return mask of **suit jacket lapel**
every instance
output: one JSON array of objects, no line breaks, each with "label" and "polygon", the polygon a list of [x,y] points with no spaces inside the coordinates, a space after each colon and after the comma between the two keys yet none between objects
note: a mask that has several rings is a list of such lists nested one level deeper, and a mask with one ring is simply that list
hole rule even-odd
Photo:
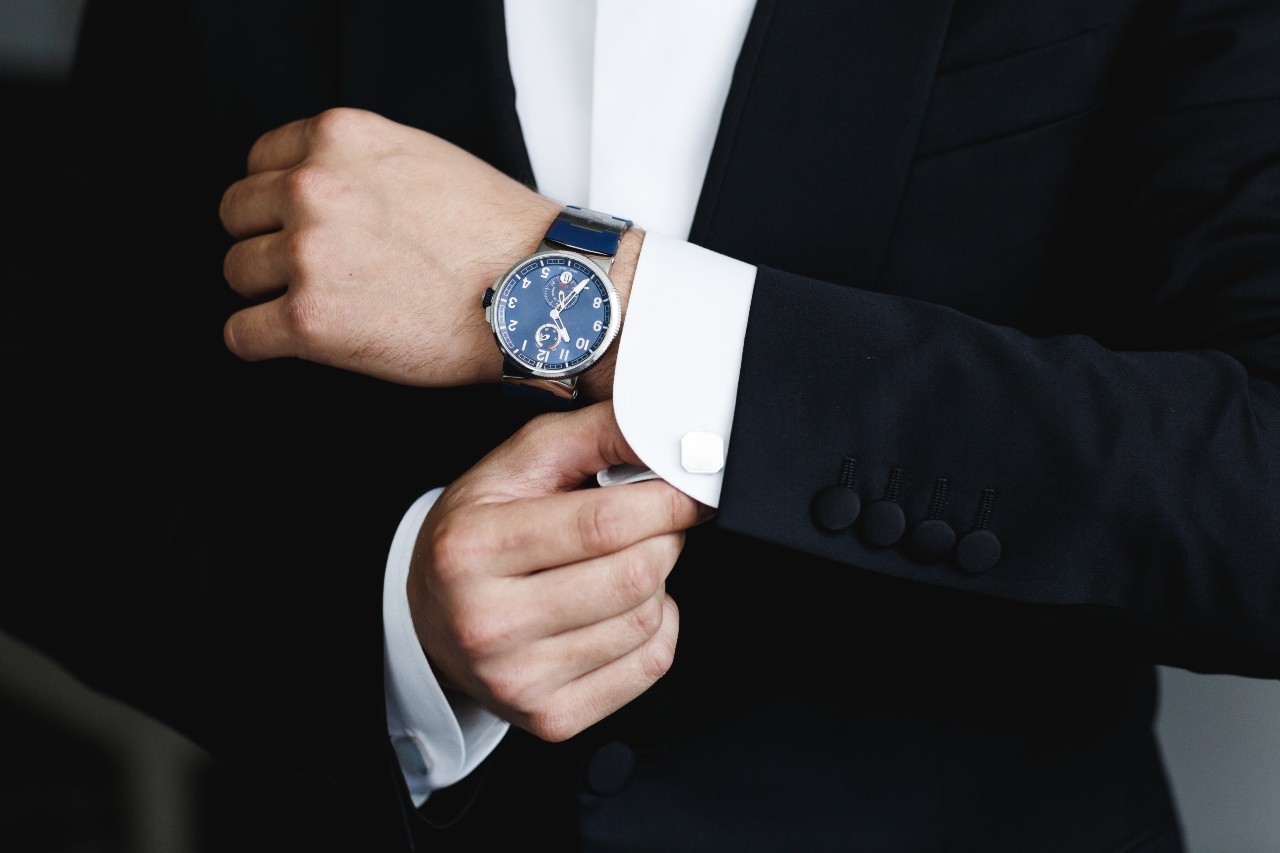
[{"label": "suit jacket lapel", "polygon": [[[690,235],[692,241],[753,263],[777,266],[814,277],[871,286],[878,275],[908,171],[950,15],[952,0],[810,2],[806,0],[758,0],[737,64]],[[520,128],[508,58],[502,0],[436,5],[406,0],[341,0],[344,7],[341,97],[344,105],[364,107],[444,136],[531,186],[534,178]],[[490,105],[477,115],[476,102]]]},{"label": "suit jacket lapel", "polygon": [[494,122],[498,130],[498,141],[506,170],[509,174],[532,188],[536,188],[536,182],[524,140],[516,105],[516,93],[510,67],[503,0],[483,0],[486,44],[490,61],[488,70],[493,97]]},{"label": "suit jacket lapel", "polygon": [[782,267],[818,278],[869,286],[877,277],[901,197],[949,19],[952,0],[911,0],[899,3],[862,0],[820,4],[801,0],[759,0],[735,72],[689,239],[751,263]]}]

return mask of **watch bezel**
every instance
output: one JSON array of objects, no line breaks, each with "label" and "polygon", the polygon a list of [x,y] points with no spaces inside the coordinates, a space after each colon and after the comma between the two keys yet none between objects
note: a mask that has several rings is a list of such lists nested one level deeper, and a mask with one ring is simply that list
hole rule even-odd
[{"label": "watch bezel", "polygon": [[[614,343],[620,331],[623,313],[620,296],[609,275],[597,260],[583,253],[566,249],[545,249],[523,257],[505,270],[495,281],[491,288],[492,298],[487,310],[488,318],[492,333],[499,349],[507,363],[524,374],[537,378],[559,379],[578,376],[595,365]],[[539,369],[519,361],[505,344],[500,333],[496,306],[503,284],[519,269],[531,262],[547,257],[567,257],[587,265],[601,281],[612,304],[616,306],[616,321],[610,323],[601,342],[588,356],[585,360],[568,368]]]}]

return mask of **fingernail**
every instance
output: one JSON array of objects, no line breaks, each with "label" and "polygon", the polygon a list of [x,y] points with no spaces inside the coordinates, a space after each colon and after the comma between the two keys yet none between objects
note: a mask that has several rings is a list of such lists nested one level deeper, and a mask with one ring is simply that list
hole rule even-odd
[{"label": "fingernail", "polygon": [[702,523],[715,517],[717,513],[717,508],[705,504],[699,503],[697,511],[697,522]]}]

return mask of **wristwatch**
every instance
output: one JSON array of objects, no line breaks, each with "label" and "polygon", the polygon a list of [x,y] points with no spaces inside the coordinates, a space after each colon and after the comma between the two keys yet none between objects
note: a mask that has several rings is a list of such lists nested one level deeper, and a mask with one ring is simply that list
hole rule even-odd
[{"label": "wristwatch", "polygon": [[623,309],[609,273],[622,236],[633,223],[629,220],[568,204],[559,213],[534,253],[513,264],[483,295],[482,306],[504,360],[502,386],[507,395],[524,399],[547,408],[572,408],[577,400],[577,379],[603,356],[619,333]]}]

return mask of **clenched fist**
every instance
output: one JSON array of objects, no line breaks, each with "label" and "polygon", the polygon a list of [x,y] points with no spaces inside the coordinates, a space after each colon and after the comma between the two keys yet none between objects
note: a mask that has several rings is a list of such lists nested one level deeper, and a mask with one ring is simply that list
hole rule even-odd
[{"label": "clenched fist", "polygon": [[247,360],[298,357],[402,383],[435,387],[498,381],[502,365],[481,308],[481,294],[507,266],[534,249],[561,206],[445,140],[366,111],[343,108],[290,123],[263,135],[249,151],[247,176],[226,189],[219,212],[225,228],[237,240],[226,255],[224,273],[232,289],[257,303],[232,315],[224,327],[229,350]]},{"label": "clenched fist", "polygon": [[685,530],[709,517],[708,509],[660,479],[603,488],[580,488],[599,468],[638,461],[617,428],[608,400],[578,411],[539,415],[442,492],[420,529],[407,584],[411,612],[420,641],[441,685],[459,691],[498,716],[546,740],[565,740],[642,694],[673,664],[678,634],[678,612],[664,585],[683,546]]}]

